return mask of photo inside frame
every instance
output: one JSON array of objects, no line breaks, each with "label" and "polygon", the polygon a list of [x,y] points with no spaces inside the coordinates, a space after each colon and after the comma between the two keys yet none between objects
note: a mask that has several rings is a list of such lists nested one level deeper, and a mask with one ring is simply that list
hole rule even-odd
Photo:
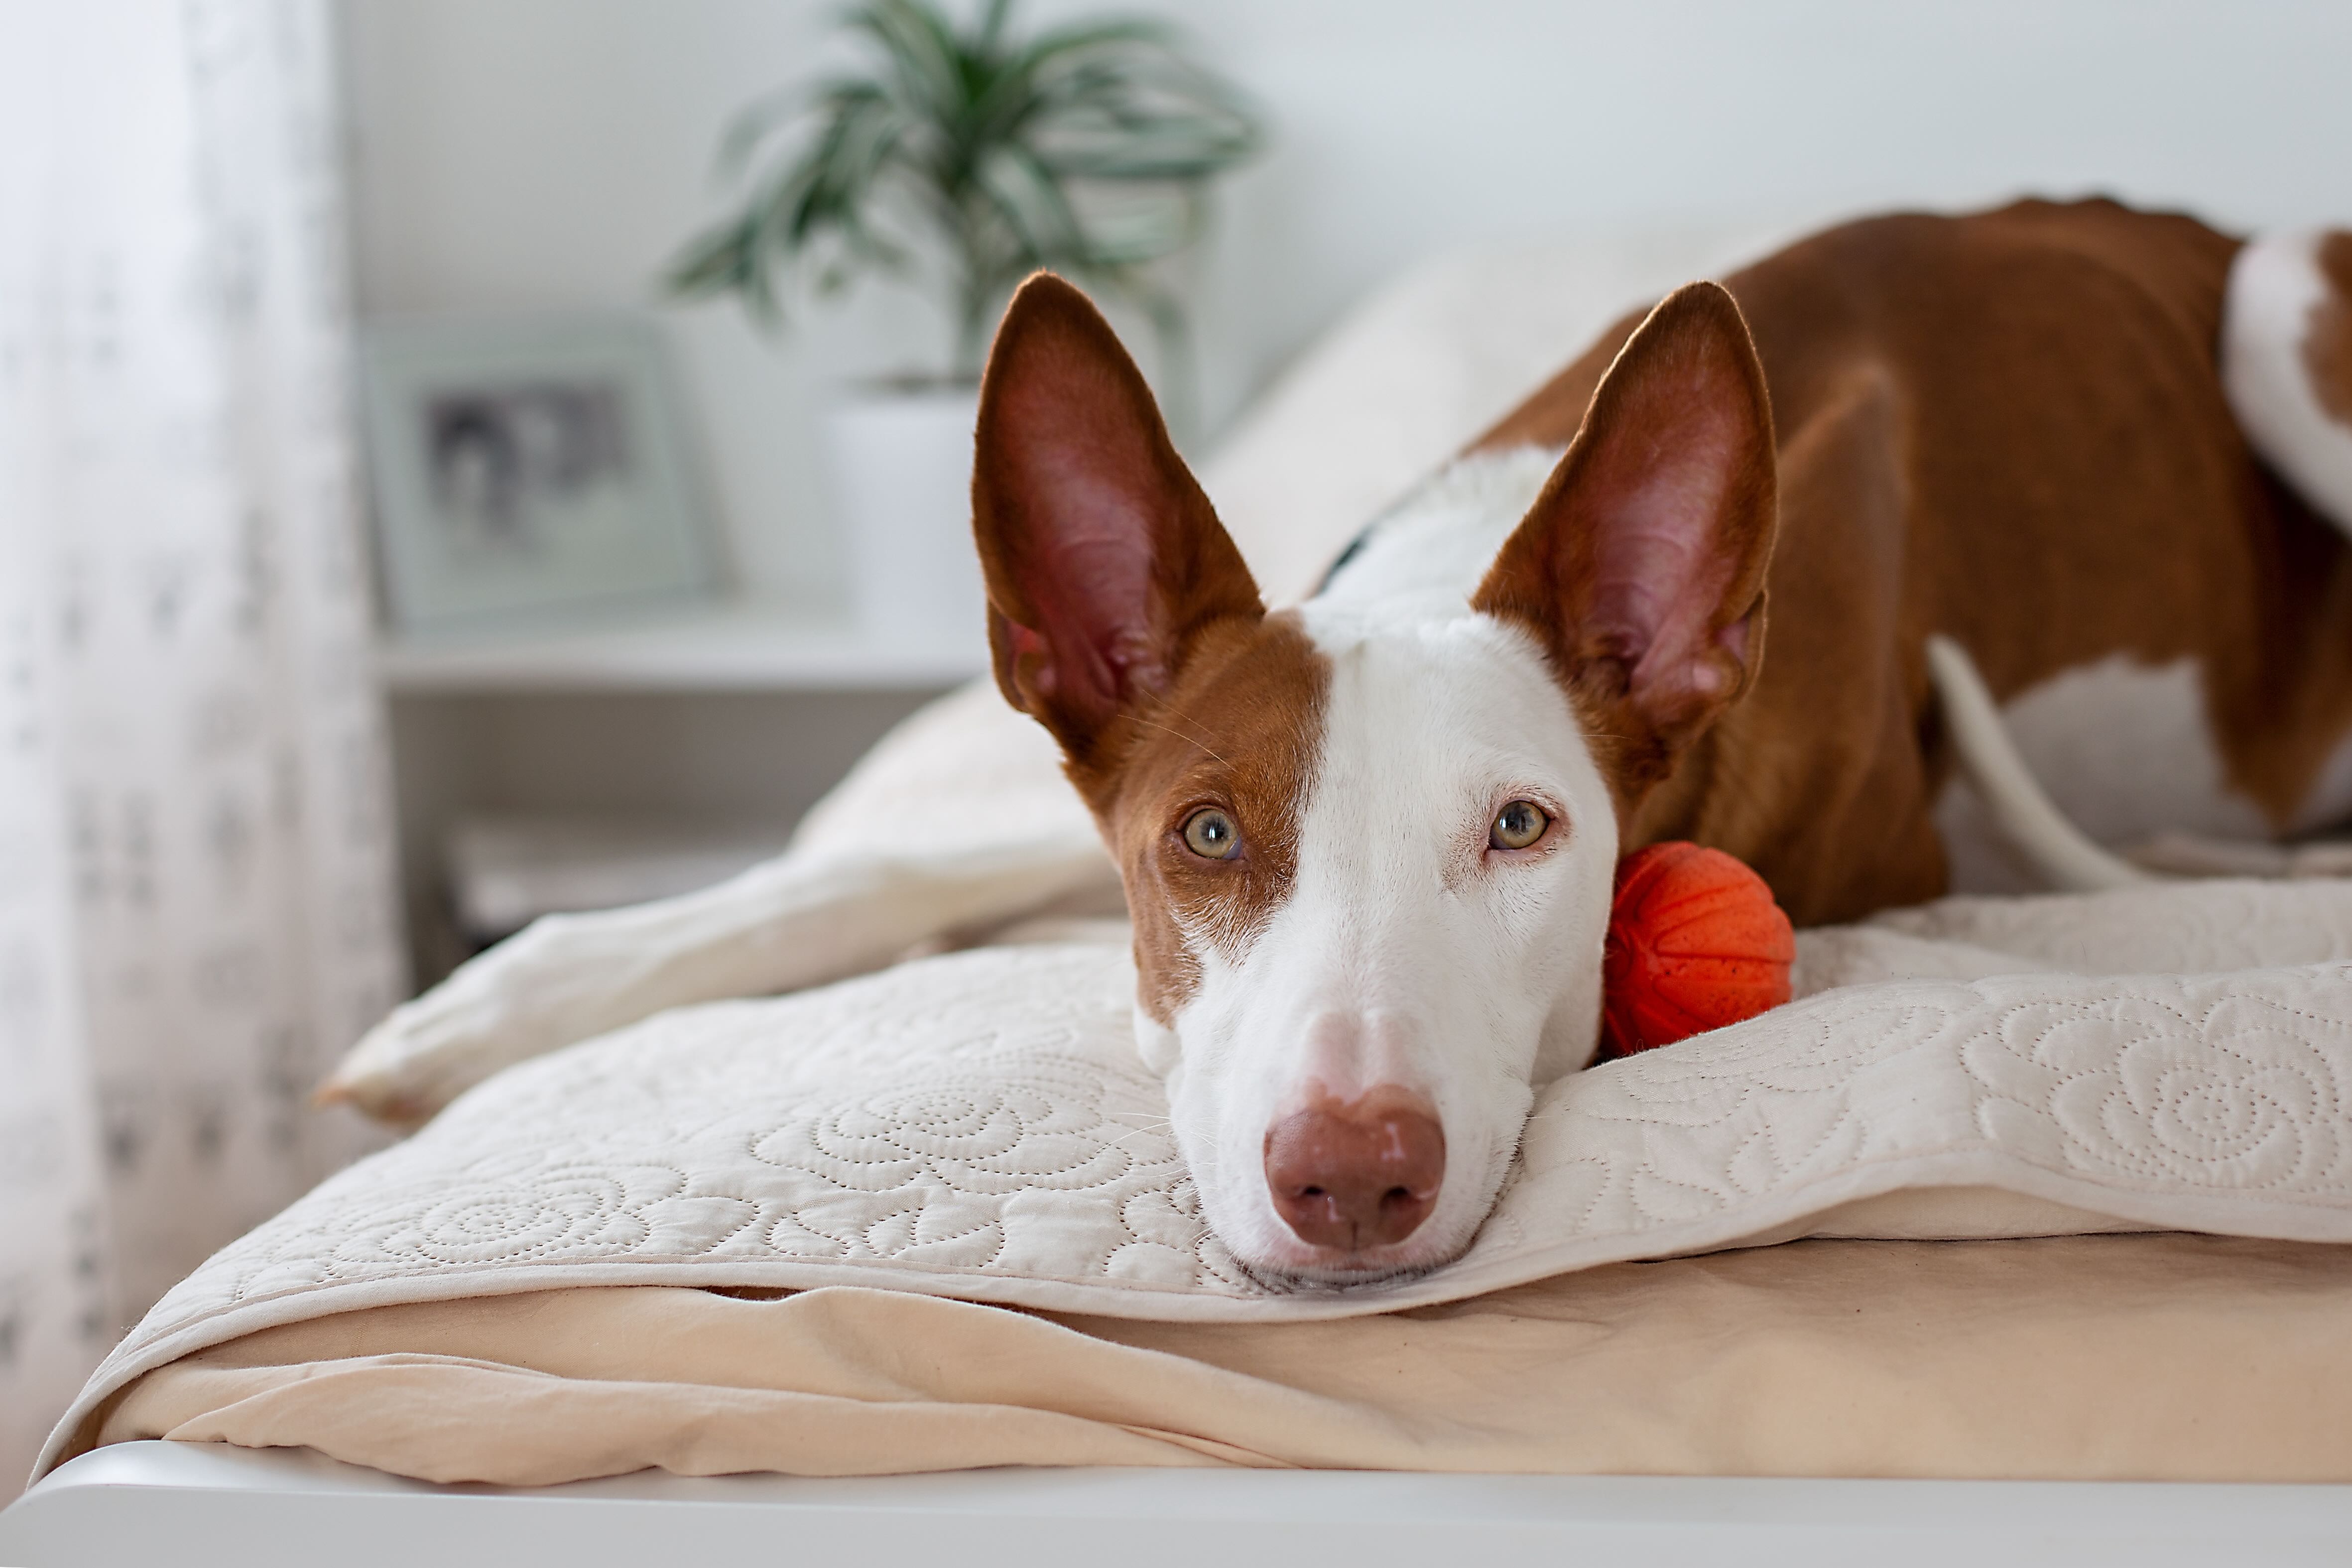
[{"label": "photo inside frame", "polygon": [[639,317],[620,313],[495,319],[434,319],[379,324],[364,339],[364,379],[377,539],[389,621],[403,633],[488,633],[584,624],[707,598],[718,589],[715,550],[687,461],[656,329]]}]

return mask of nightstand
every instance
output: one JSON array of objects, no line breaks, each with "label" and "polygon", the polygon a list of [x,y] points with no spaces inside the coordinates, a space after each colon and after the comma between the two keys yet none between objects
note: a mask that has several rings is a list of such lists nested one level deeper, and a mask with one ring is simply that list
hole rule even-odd
[{"label": "nightstand", "polygon": [[928,700],[985,671],[986,654],[977,636],[924,646],[877,645],[847,624],[754,604],[675,619],[530,638],[386,642],[374,666],[389,701],[403,874],[415,981],[421,988],[446,973],[474,946],[455,919],[446,857],[453,831],[467,821],[593,820],[688,838],[772,845],[883,732]]}]

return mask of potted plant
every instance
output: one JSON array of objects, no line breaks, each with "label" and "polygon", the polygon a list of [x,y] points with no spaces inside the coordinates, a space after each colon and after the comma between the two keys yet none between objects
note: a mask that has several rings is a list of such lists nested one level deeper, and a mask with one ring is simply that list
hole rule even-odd
[{"label": "potted plant", "polygon": [[1019,35],[1007,0],[990,0],[964,25],[929,0],[860,0],[843,19],[867,56],[865,68],[757,102],[740,116],[721,147],[721,162],[746,192],[735,211],[688,245],[668,277],[681,296],[735,295],[762,323],[778,323],[790,293],[833,294],[877,273],[933,284],[947,296],[953,332],[938,371],[866,385],[839,399],[827,422],[860,621],[873,633],[918,642],[975,632],[981,622],[979,581],[968,537],[968,484],[978,379],[989,334],[1013,288],[1034,269],[1052,268],[1137,308],[1153,327],[1162,377],[1182,401],[1188,369],[1182,308],[1153,267],[1198,238],[1208,182],[1250,155],[1261,142],[1260,124],[1235,90],[1187,56],[1167,28],[1149,20],[1108,17]]}]

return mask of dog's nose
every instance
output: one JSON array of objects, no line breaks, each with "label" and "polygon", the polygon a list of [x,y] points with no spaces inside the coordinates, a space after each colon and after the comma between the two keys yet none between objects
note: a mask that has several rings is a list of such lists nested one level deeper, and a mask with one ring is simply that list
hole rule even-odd
[{"label": "dog's nose", "polygon": [[1443,1128],[1424,1097],[1400,1088],[1383,1085],[1351,1102],[1326,1101],[1284,1118],[1267,1134],[1264,1166],[1276,1209],[1295,1234],[1312,1246],[1351,1252],[1400,1242],[1419,1227],[1433,1207],[1444,1176],[1445,1154]]}]

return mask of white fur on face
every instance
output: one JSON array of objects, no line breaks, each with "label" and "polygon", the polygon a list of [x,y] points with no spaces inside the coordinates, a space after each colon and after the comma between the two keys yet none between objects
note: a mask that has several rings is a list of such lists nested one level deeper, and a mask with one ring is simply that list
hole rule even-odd
[{"label": "white fur on face", "polygon": [[[1489,1210],[1517,1147],[1536,1082],[1584,1065],[1593,1050],[1617,837],[1612,800],[1570,707],[1530,637],[1484,615],[1391,623],[1351,604],[1315,601],[1304,608],[1307,630],[1332,666],[1319,761],[1301,817],[1296,880],[1289,897],[1238,954],[1202,935],[1192,940],[1202,984],[1174,1019],[1173,1041],[1151,1030],[1146,1052],[1168,1057],[1172,1122],[1213,1228],[1244,1264],[1270,1272],[1349,1279],[1438,1265],[1465,1249]],[[1395,1247],[1338,1260],[1300,1241],[1275,1211],[1263,1168],[1268,1132],[1321,1094],[1349,1101],[1383,1082],[1420,1092],[1436,1108],[1447,1146],[1444,1182],[1430,1218]],[[1494,815],[1514,799],[1532,799],[1555,819],[1549,836],[1531,851],[1500,854],[1487,844]]]}]

